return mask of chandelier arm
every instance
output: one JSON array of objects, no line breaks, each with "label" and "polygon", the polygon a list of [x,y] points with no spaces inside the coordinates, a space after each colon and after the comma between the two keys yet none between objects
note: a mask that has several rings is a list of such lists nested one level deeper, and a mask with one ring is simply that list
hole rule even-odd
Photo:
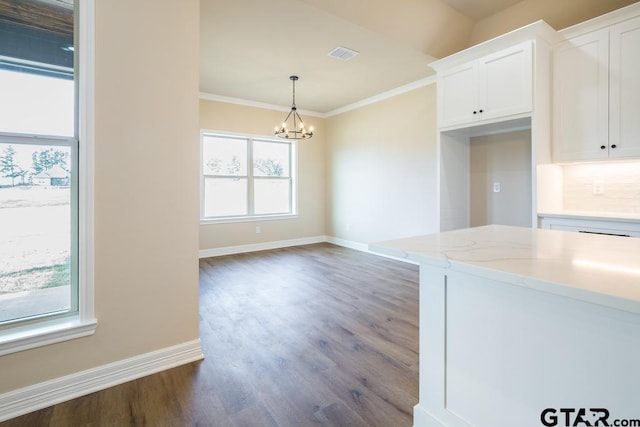
[{"label": "chandelier arm", "polygon": [[302,119],[297,112],[297,110],[294,111],[295,118],[296,116],[302,126],[303,127],[304,127],[304,123]]},{"label": "chandelier arm", "polygon": [[283,124],[287,125],[286,124],[286,123],[289,119],[291,115],[294,111],[295,110],[291,110],[288,114],[283,122]]}]

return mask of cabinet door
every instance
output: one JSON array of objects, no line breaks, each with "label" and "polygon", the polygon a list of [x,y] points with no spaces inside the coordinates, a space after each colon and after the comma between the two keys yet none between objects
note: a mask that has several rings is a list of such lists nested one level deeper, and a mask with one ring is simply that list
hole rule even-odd
[{"label": "cabinet door", "polygon": [[479,95],[478,111],[480,120],[485,120],[528,112],[532,111],[532,42],[527,42],[479,59],[478,67]]},{"label": "cabinet door", "polygon": [[640,17],[612,26],[610,33],[610,140],[609,152],[610,158],[621,158],[640,157]]},{"label": "cabinet door", "polygon": [[473,62],[453,68],[442,73],[438,77],[438,91],[439,107],[438,111],[439,119],[439,127],[446,127],[471,122],[475,120],[477,99],[477,82],[476,62]]},{"label": "cabinet door", "polygon": [[578,37],[563,43],[554,50],[553,61],[553,155],[556,162],[606,159],[608,155],[608,74],[609,30],[605,29]]}]

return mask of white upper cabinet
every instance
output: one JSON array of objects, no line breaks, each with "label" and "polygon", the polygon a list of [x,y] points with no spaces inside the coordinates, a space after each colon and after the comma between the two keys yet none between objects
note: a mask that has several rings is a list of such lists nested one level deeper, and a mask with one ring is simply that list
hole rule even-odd
[{"label": "white upper cabinet", "polygon": [[524,113],[531,112],[532,108],[532,42],[529,41],[500,51],[438,73],[439,128],[473,126],[484,121],[490,121]]},{"label": "white upper cabinet", "polygon": [[439,104],[439,126],[443,127],[471,122],[476,119],[478,105],[477,92],[477,62],[472,62],[451,69],[439,75],[437,84]]},{"label": "white upper cabinet", "polygon": [[610,37],[610,109],[609,138],[610,148],[609,153],[611,158],[640,158],[640,16],[616,25],[611,28]]},{"label": "white upper cabinet", "polygon": [[566,162],[634,158],[640,157],[640,16],[615,25],[579,36],[562,43],[554,49],[553,60],[553,157],[556,162]]},{"label": "white upper cabinet", "polygon": [[554,160],[558,162],[603,159],[608,158],[608,74],[609,30],[601,30],[578,37],[561,44],[554,49],[553,80],[553,142]]}]

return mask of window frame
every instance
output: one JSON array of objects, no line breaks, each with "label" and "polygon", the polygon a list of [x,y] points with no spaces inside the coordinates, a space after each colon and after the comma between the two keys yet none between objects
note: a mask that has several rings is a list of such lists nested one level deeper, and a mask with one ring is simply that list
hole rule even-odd
[{"label": "window frame", "polygon": [[[200,224],[247,222],[257,221],[289,219],[298,217],[297,192],[297,165],[298,161],[296,141],[292,140],[287,141],[265,136],[210,130],[200,130],[200,154],[199,158],[200,190]],[[247,215],[236,215],[209,217],[205,216],[205,178],[219,178],[232,177],[229,175],[223,175],[205,174],[203,165],[204,145],[204,137],[214,137],[247,140],[247,175],[232,176],[247,179]],[[289,149],[289,177],[257,176],[253,174],[253,142],[267,142],[288,145]],[[289,181],[289,212],[285,213],[263,214],[255,214],[254,197],[254,181],[263,179],[280,179]]]},{"label": "window frame", "polygon": [[[76,150],[77,172],[71,175],[78,191],[72,192],[72,196],[77,198],[77,208],[70,213],[76,219],[72,231],[72,240],[77,247],[77,309],[73,314],[44,316],[5,326],[0,331],[0,356],[46,345],[92,335],[97,327],[97,321],[94,316],[94,147],[94,22],[95,0],[75,1],[74,10],[76,22],[75,27],[75,46],[78,54],[76,75],[76,136],[72,139],[55,137],[39,139],[44,143],[66,140],[72,141],[71,149]],[[24,136],[16,136],[17,140],[25,141]],[[31,139],[38,138],[31,135]]]}]

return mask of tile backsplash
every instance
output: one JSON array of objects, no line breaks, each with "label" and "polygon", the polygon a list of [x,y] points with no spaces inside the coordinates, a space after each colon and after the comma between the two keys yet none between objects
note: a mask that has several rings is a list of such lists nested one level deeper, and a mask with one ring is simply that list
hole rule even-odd
[{"label": "tile backsplash", "polygon": [[569,210],[640,213],[640,162],[605,162],[601,163],[577,164],[563,166],[563,179],[564,209]]}]

